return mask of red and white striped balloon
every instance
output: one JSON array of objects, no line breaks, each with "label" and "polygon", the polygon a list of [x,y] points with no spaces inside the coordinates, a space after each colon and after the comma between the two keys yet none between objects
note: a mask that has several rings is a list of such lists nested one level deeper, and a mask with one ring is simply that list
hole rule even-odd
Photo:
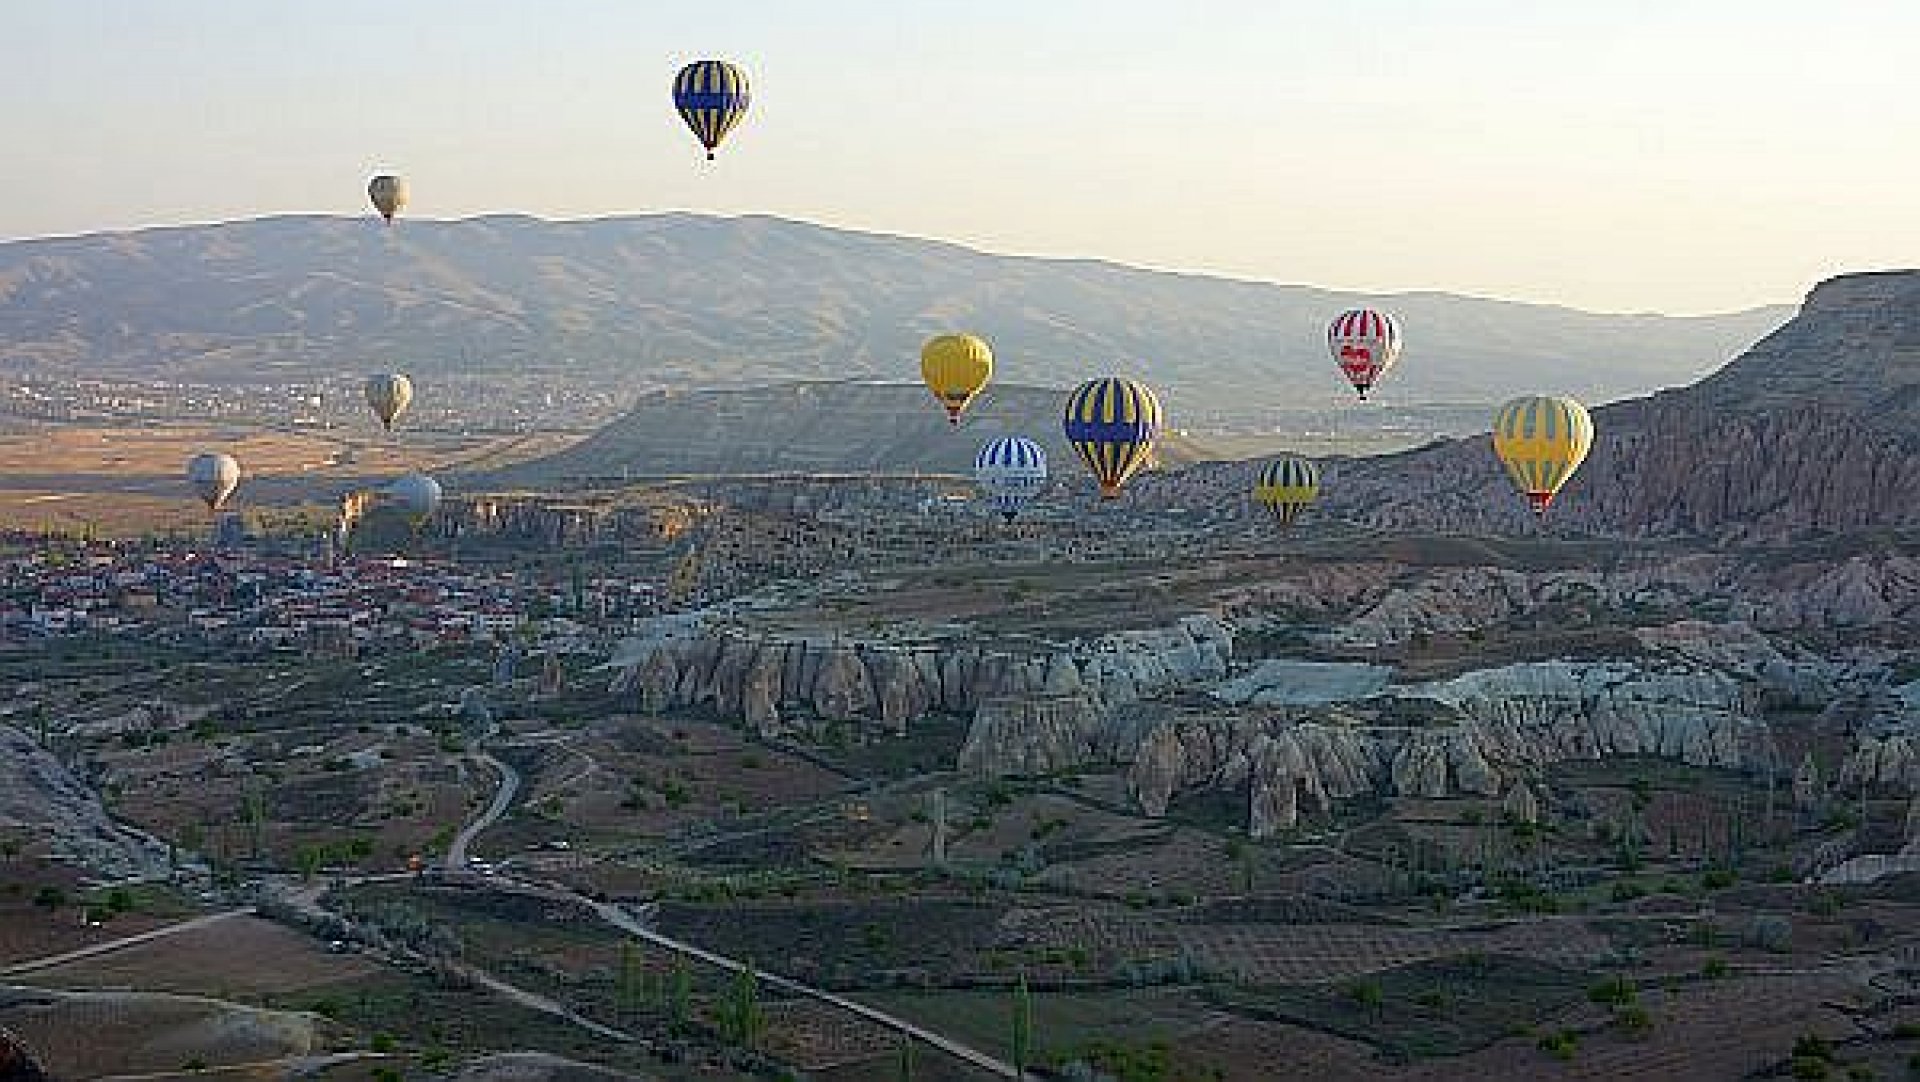
[{"label": "red and white striped balloon", "polygon": [[1328,329],[1329,350],[1334,360],[1364,400],[1368,392],[1392,366],[1400,355],[1403,340],[1400,326],[1395,316],[1373,309],[1352,309],[1334,318]]}]

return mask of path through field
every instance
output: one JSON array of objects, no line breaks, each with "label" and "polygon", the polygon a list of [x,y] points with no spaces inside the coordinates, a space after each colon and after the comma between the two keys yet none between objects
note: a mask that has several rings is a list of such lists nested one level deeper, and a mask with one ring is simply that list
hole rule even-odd
[{"label": "path through field", "polygon": [[249,915],[254,912],[253,907],[243,907],[206,915],[133,935],[53,955],[0,967],[0,977],[18,976],[117,951],[165,937],[206,927],[238,916]]}]

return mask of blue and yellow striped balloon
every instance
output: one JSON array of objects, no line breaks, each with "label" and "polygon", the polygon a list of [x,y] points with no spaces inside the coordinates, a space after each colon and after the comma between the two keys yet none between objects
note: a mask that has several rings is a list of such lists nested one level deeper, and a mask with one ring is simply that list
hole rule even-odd
[{"label": "blue and yellow striped balloon", "polygon": [[687,65],[678,74],[674,83],[674,104],[680,115],[706,149],[708,160],[714,160],[715,150],[730,131],[744,118],[750,103],[750,92],[746,74],[734,64],[720,60],[700,60]]},{"label": "blue and yellow striped balloon", "polygon": [[1560,396],[1527,396],[1507,402],[1496,414],[1493,435],[1493,447],[1517,489],[1525,495],[1533,512],[1543,515],[1556,495],[1589,453],[1595,431],[1588,412],[1576,399]]},{"label": "blue and yellow striped balloon", "polygon": [[1317,465],[1312,460],[1292,455],[1284,455],[1266,464],[1258,476],[1254,489],[1254,500],[1268,510],[1283,528],[1291,526],[1301,511],[1317,501],[1320,490],[1320,475]]},{"label": "blue and yellow striped balloon", "polygon": [[1144,383],[1124,378],[1108,377],[1085,382],[1068,397],[1063,420],[1066,438],[1098,481],[1103,498],[1114,499],[1126,481],[1151,461],[1153,446],[1162,429],[1165,417],[1156,393]]}]

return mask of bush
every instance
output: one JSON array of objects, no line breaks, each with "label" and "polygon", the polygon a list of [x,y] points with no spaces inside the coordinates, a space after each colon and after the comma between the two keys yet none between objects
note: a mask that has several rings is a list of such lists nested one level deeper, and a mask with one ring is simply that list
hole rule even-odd
[{"label": "bush", "polygon": [[1796,1041],[1791,1052],[1795,1059],[1814,1059],[1829,1061],[1833,1060],[1833,1050],[1831,1044],[1825,1038],[1813,1033],[1804,1033]]},{"label": "bush", "polygon": [[1536,1044],[1540,1049],[1563,1061],[1571,1061],[1577,1051],[1578,1037],[1572,1030],[1562,1029],[1541,1037]]},{"label": "bush", "polygon": [[1749,945],[1775,952],[1783,952],[1789,949],[1792,937],[1792,921],[1784,915],[1772,914],[1760,914],[1752,918],[1746,931],[1745,939]]},{"label": "bush", "polygon": [[1723,979],[1729,974],[1728,964],[1725,959],[1716,956],[1708,958],[1703,964],[1701,972],[1702,976],[1708,979]]},{"label": "bush", "polygon": [[1791,1061],[1790,1069],[1792,1076],[1797,1079],[1808,1080],[1821,1080],[1830,1077],[1831,1066],[1826,1060],[1807,1057],[1796,1057]]},{"label": "bush", "polygon": [[1587,997],[1594,1003],[1608,1006],[1625,1007],[1634,1004],[1637,1000],[1637,992],[1633,983],[1623,976],[1618,975],[1590,986]]},{"label": "bush", "polygon": [[1652,1017],[1646,1008],[1638,1004],[1630,1004],[1616,1009],[1612,1021],[1614,1027],[1624,1033],[1635,1036],[1643,1035],[1651,1030],[1653,1025]]},{"label": "bush", "polygon": [[1641,885],[1632,880],[1621,880],[1614,884],[1611,891],[1612,900],[1617,903],[1629,902],[1644,896],[1647,892]]}]

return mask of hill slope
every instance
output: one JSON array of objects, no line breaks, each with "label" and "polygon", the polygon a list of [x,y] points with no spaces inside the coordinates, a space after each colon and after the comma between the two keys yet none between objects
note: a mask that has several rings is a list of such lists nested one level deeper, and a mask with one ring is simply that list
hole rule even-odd
[{"label": "hill slope", "polygon": [[[1055,471],[1079,468],[1060,426],[1062,391],[998,384],[976,399],[959,428],[952,427],[926,390],[919,385],[843,382],[799,382],[770,387],[659,393],[643,397],[630,412],[566,451],[479,479],[482,485],[537,485],[590,477],[656,477],[711,474],[789,473],[971,474],[974,455],[984,441],[1001,435],[1024,434],[1045,445]],[[1203,449],[1175,434],[1160,449],[1161,462],[1171,467],[1205,457]]]},{"label": "hill slope", "polygon": [[[683,388],[815,378],[910,378],[920,342],[933,332],[966,326],[991,337],[1008,380],[1057,388],[1117,366],[1154,380],[1184,421],[1332,401],[1342,390],[1322,348],[1322,328],[1332,313],[1373,298],[1315,289],[1141,270],[1106,263],[999,256],[924,240],[847,231],[764,217],[724,218],[671,214],[557,223],[513,215],[380,226],[372,219],[297,216],[0,244],[0,364],[74,372],[251,381],[400,367],[418,373],[487,371]],[[1786,318],[1779,307],[1698,318],[1609,315],[1432,293],[1387,298],[1409,329],[1409,355],[1383,391],[1392,401],[1488,401],[1545,383],[1600,400],[1685,382],[1717,365]]]},{"label": "hill slope", "polygon": [[[1552,527],[1618,534],[1692,534],[1731,539],[1792,537],[1813,531],[1882,526],[1920,526],[1920,271],[1842,276],[1813,289],[1799,315],[1740,358],[1693,387],[1595,409],[1597,436],[1589,459],[1562,493],[1549,519]],[[1336,464],[1325,501],[1330,511],[1387,528],[1526,531],[1533,528],[1491,453],[1488,437],[1480,436],[1393,456]],[[1144,481],[1141,498],[1183,502],[1234,499],[1250,482],[1250,464],[1218,464]]]}]

